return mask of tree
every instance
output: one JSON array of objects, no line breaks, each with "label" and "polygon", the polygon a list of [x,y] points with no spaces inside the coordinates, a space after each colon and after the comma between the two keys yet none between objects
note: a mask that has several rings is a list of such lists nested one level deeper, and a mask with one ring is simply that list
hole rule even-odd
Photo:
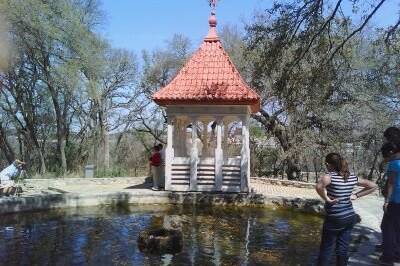
[{"label": "tree", "polygon": [[60,168],[63,174],[67,169],[67,161],[65,150],[69,135],[69,128],[73,115],[71,107],[73,103],[75,94],[81,88],[82,84],[79,78],[86,73],[91,73],[90,69],[95,68],[98,57],[98,52],[102,47],[102,43],[93,31],[100,17],[97,2],[92,0],[82,1],[72,1],[64,0],[52,1],[30,0],[26,1],[10,0],[0,2],[0,13],[4,15],[10,25],[9,33],[20,54],[16,56],[26,60],[33,70],[27,74],[35,75],[28,78],[34,86],[44,87],[50,97],[55,116],[56,126],[57,150]]},{"label": "tree", "polygon": [[143,51],[142,57],[143,59],[143,67],[141,75],[141,80],[139,85],[140,95],[134,103],[134,109],[140,112],[134,112],[131,116],[131,126],[135,131],[150,134],[153,138],[154,142],[160,142],[165,143],[166,120],[167,118],[166,111],[153,103],[152,96],[154,92],[167,85],[183,66],[186,61],[191,54],[191,43],[187,37],[180,35],[174,35],[171,40],[167,41],[166,49],[157,49],[151,52]]},{"label": "tree", "polygon": [[[3,81],[3,87],[0,93],[1,98],[0,107],[13,122],[14,128],[19,134],[24,141],[26,148],[26,153],[21,155],[27,162],[31,162],[33,154],[37,153],[40,167],[39,170],[42,174],[46,172],[45,151],[47,136],[52,130],[51,108],[49,108],[51,103],[47,100],[48,96],[44,89],[38,82],[38,69],[33,65],[29,61],[26,57],[15,58],[13,65],[8,72],[1,76]],[[7,144],[9,152],[13,149]]]},{"label": "tree", "polygon": [[117,49],[110,49],[105,55],[103,68],[99,75],[95,88],[91,93],[90,101],[91,110],[88,112],[91,114],[93,122],[92,129],[99,138],[95,138],[94,147],[100,147],[100,151],[96,148],[94,154],[98,166],[102,166],[107,170],[110,166],[110,157],[109,136],[108,132],[113,130],[120,129],[126,122],[126,118],[130,112],[136,113],[138,111],[130,109],[132,104],[139,95],[136,89],[137,83],[138,71],[137,60],[135,55],[125,50]]},{"label": "tree", "polygon": [[[385,1],[379,1],[367,12],[359,25],[354,25],[350,19],[341,12],[342,1],[292,1],[276,2],[272,8],[256,17],[256,21],[247,27],[247,60],[251,62],[251,84],[262,96],[262,111],[253,116],[267,131],[274,135],[285,155],[287,177],[291,179],[299,178],[301,170],[301,151],[305,148],[323,150],[333,149],[343,142],[351,142],[350,136],[363,129],[359,122],[370,124],[371,120],[362,113],[368,110],[367,114],[371,114],[375,109],[384,107],[371,99],[377,90],[368,85],[369,90],[366,94],[362,88],[369,84],[366,75],[368,63],[364,59],[361,52],[374,41],[360,35],[372,17]],[[354,7],[360,4],[359,1],[353,1]],[[368,43],[363,48],[362,42]],[[370,103],[376,104],[373,109]]]}]

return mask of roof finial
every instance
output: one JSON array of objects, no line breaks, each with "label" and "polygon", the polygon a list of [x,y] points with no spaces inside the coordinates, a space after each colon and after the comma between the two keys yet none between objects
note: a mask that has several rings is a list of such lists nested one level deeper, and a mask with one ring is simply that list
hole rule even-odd
[{"label": "roof finial", "polygon": [[212,11],[214,11],[215,12],[217,4],[217,0],[209,0],[210,6],[211,8],[212,6]]},{"label": "roof finial", "polygon": [[216,11],[217,1],[219,0],[208,0],[211,8],[212,8],[211,13],[211,15],[209,19],[209,25],[210,27],[209,32],[206,38],[204,39],[207,41],[216,41],[218,40],[218,36],[216,31],[217,21],[215,14],[216,16]]}]

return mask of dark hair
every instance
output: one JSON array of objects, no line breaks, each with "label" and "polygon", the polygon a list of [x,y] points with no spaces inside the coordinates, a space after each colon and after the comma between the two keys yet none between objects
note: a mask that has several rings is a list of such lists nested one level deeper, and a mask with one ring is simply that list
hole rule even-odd
[{"label": "dark hair", "polygon": [[325,161],[328,164],[333,167],[335,171],[341,175],[344,179],[346,182],[350,174],[350,173],[347,161],[341,157],[341,155],[337,153],[331,153],[326,156]]},{"label": "dark hair", "polygon": [[397,144],[400,144],[400,129],[396,127],[390,127],[386,129],[383,134],[387,141],[390,142]]},{"label": "dark hair", "polygon": [[164,146],[162,146],[164,145],[160,143],[159,145],[158,143],[158,147],[161,149],[159,150],[162,150]]},{"label": "dark hair", "polygon": [[381,151],[383,158],[387,158],[391,156],[397,152],[399,151],[399,146],[397,144],[390,142],[386,142],[388,143],[384,143],[381,148]]},{"label": "dark hair", "polygon": [[154,150],[158,152],[159,150],[160,152],[160,146],[159,145],[155,145],[153,148]]}]

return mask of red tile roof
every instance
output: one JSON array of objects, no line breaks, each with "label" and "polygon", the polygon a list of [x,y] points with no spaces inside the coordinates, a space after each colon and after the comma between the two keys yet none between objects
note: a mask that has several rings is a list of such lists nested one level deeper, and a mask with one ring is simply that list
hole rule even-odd
[{"label": "red tile roof", "polygon": [[200,47],[172,81],[165,87],[161,89],[153,95],[153,100],[160,106],[189,104],[206,105],[246,105],[251,106],[252,112],[258,112],[260,108],[260,96],[246,84],[241,77],[238,71],[223,48],[221,43],[216,34],[215,28],[216,24],[215,16],[210,17],[210,31]]}]

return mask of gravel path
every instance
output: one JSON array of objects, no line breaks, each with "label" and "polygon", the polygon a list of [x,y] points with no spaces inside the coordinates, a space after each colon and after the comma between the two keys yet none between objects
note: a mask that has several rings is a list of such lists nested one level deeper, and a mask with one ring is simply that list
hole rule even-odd
[{"label": "gravel path", "polygon": [[266,184],[261,182],[257,182],[253,181],[251,184],[251,189],[255,191],[254,192],[263,194],[264,195],[273,197],[276,196],[282,196],[294,198],[298,197],[299,198],[315,199],[319,199],[319,197],[317,193],[316,193],[314,189],[283,186],[278,185]]}]

